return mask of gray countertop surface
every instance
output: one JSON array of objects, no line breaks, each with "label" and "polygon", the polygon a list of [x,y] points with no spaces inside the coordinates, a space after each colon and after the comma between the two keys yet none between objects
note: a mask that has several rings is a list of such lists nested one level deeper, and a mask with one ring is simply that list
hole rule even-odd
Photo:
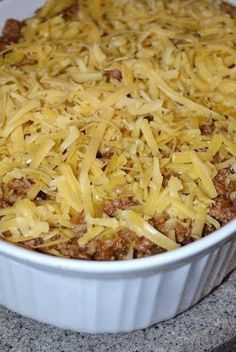
[{"label": "gray countertop surface", "polygon": [[236,271],[226,278],[224,282],[207,297],[188,311],[173,319],[144,330],[136,331],[132,333],[104,335],[87,335],[69,331],[65,331],[27,319],[9,311],[0,306],[0,352],[75,352],[79,351],[86,352],[199,352],[236,352]]}]

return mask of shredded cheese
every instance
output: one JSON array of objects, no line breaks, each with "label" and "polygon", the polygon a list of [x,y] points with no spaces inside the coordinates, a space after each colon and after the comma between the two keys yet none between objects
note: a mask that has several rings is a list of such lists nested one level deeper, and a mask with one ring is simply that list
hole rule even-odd
[{"label": "shredded cheese", "polygon": [[[101,243],[105,238],[112,242],[120,231],[129,231],[166,251],[180,247],[176,240],[177,224],[183,224],[194,240],[205,236],[205,225],[216,228],[221,226],[219,221],[209,214],[220,192],[215,177],[226,169],[233,172],[226,184],[235,180],[236,148],[235,21],[220,9],[218,2],[200,0],[196,3],[187,0],[182,7],[181,1],[115,0],[60,0],[49,0],[34,16],[26,20],[18,43],[11,43],[0,55],[0,230],[9,242],[17,243],[39,239],[34,247],[55,255],[62,255],[58,247],[72,244],[85,250],[97,237]],[[133,237],[125,248],[124,259],[132,259],[136,252],[136,243]],[[234,201],[235,191],[228,198]]]},{"label": "shredded cheese", "polygon": [[125,211],[120,214],[121,217],[124,221],[125,226],[131,230],[134,230],[139,236],[143,236],[143,235],[152,242],[161,247],[167,250],[171,250],[175,249],[179,247],[175,242],[169,239],[157,230],[147,222],[143,220],[143,218],[134,212],[129,210]]},{"label": "shredded cheese", "polygon": [[[99,126],[98,127],[94,132],[94,133],[91,138],[91,141],[88,147],[82,163],[80,174],[80,183],[81,191],[83,202],[84,210],[92,215],[94,214],[94,211],[92,199],[90,183],[88,173],[92,164],[96,157],[96,154],[105,132],[107,126],[107,122],[105,121],[101,121]],[[113,113],[113,111],[111,110],[107,110],[106,113],[107,117],[111,118]]]},{"label": "shredded cheese", "polygon": [[197,212],[195,220],[193,225],[192,230],[191,236],[194,238],[198,239],[201,238],[203,230],[206,220],[206,215],[207,211],[206,207],[199,207],[199,208]]}]

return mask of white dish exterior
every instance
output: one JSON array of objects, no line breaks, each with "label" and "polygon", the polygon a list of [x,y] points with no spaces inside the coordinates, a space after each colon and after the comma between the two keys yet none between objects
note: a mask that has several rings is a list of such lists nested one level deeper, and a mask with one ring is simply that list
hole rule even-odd
[{"label": "white dish exterior", "polygon": [[[236,267],[236,219],[213,234],[199,241],[174,251],[146,258],[122,262],[97,262],[65,259],[53,257],[27,250],[1,241],[0,246],[0,304],[16,312],[39,321],[57,326],[82,332],[97,333],[130,331],[147,327],[164,320],[174,317],[187,309],[204,297],[215,287],[220,284],[225,276]],[[0,4],[0,28],[6,19],[12,17],[22,19],[31,15],[33,11],[43,4],[45,0],[22,0],[20,6],[18,0],[3,0]]]}]

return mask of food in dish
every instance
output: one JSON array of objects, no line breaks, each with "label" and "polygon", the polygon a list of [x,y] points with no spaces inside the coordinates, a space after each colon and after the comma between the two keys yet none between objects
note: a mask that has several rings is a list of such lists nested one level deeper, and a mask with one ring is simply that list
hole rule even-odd
[{"label": "food in dish", "polygon": [[45,253],[64,257],[95,260],[120,260],[144,257],[175,249],[201,238],[235,218],[236,212],[236,125],[235,12],[233,7],[208,1],[141,1],[95,0],[91,1],[51,0],[31,18],[22,22],[11,19],[6,22],[0,42],[0,98],[2,108],[0,112],[0,174],[1,180],[0,209],[0,231],[4,240]]}]

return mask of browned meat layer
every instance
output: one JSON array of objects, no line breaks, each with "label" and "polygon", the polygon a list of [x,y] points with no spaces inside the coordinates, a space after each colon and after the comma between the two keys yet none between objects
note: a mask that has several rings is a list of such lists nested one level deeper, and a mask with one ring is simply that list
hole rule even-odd
[{"label": "browned meat layer", "polygon": [[222,196],[227,199],[231,198],[230,197],[230,194],[236,190],[236,183],[231,181],[230,176],[232,174],[230,170],[228,169],[223,169],[221,170],[220,170],[213,180],[213,182],[215,186],[218,193],[218,196]]},{"label": "browned meat layer", "polygon": [[181,38],[171,38],[172,43],[177,46],[183,44],[187,42],[183,39]]},{"label": "browned meat layer", "polygon": [[31,186],[32,185],[30,181],[26,179],[14,179],[8,184],[8,188],[14,192],[17,196],[23,196],[27,194],[27,192]]},{"label": "browned meat layer", "polygon": [[175,235],[176,241],[177,243],[182,245],[186,245],[194,241],[194,239],[190,236],[191,234],[191,226],[185,226],[181,224],[177,224],[175,231]]},{"label": "browned meat layer", "polygon": [[140,258],[149,256],[157,254],[160,254],[165,252],[165,250],[152,243],[152,242],[148,240],[144,237],[138,237],[135,244],[134,254],[134,258]]},{"label": "browned meat layer", "polygon": [[[78,245],[77,241],[87,230],[84,213],[82,212],[76,215],[75,224],[73,230],[75,235],[73,239],[66,243],[51,247],[59,252],[63,256],[77,259],[98,260],[121,260],[126,258],[129,251],[132,245],[134,258],[139,258],[164,252],[165,251],[144,237],[139,237],[131,231],[126,229],[119,231],[116,235],[114,239],[103,239],[97,238],[91,241],[86,245],[82,247]],[[213,181],[219,195],[215,200],[215,204],[209,209],[209,214],[216,219],[223,225],[225,224],[236,216],[236,204],[230,200],[230,195],[236,188],[235,183],[230,180],[230,170],[223,170],[219,171]],[[4,207],[12,205],[18,198],[26,195],[28,190],[31,186],[30,180],[19,180],[15,179],[8,184],[2,186],[4,197],[1,201],[0,206]],[[140,203],[132,197],[125,196],[114,200],[105,202],[103,209],[109,216],[115,216],[117,209],[127,209]],[[191,224],[177,224],[175,232],[176,242],[182,246],[192,242],[191,233]],[[153,218],[149,221],[155,228],[165,234],[167,234],[166,223],[168,216],[164,214]],[[45,247],[40,249],[36,248],[43,243],[42,239],[32,239],[21,244],[25,247],[38,250],[47,253],[49,248]],[[214,231],[214,227],[206,225],[204,229],[204,236]]]},{"label": "browned meat layer", "polygon": [[218,193],[218,195],[215,200],[215,204],[213,204],[209,211],[209,215],[213,217],[218,221],[219,221],[221,225],[224,225],[236,217],[236,206],[235,201],[231,201],[230,196],[232,192],[236,191],[236,182],[232,182],[230,178],[231,171],[228,169],[223,169],[218,172],[217,176],[213,180],[215,186]]},{"label": "browned meat layer", "polygon": [[165,213],[162,215],[156,216],[149,220],[150,224],[157,230],[161,232],[166,235],[167,235],[166,222],[168,219],[167,213],[166,215]]},{"label": "browned meat layer", "polygon": [[212,134],[214,131],[215,127],[214,122],[213,120],[210,120],[208,121],[204,124],[200,125],[200,130],[203,136],[204,135],[212,135]]},{"label": "browned meat layer", "polygon": [[2,194],[0,198],[0,207],[3,208],[13,205],[17,200],[19,198],[25,197],[32,184],[29,180],[25,179],[15,179],[13,180],[7,184],[2,184],[1,187]]},{"label": "browned meat layer", "polygon": [[122,72],[120,70],[116,69],[111,69],[113,70],[109,70],[105,72],[105,76],[106,75],[108,79],[112,79],[119,80],[119,82],[122,78]]},{"label": "browned meat layer", "polygon": [[84,234],[87,232],[87,225],[86,223],[82,223],[80,224],[79,224],[75,226],[74,225],[73,231],[76,237],[79,238]]},{"label": "browned meat layer", "polygon": [[[54,246],[49,248],[56,250],[63,256],[76,259],[95,260],[102,261],[106,261],[121,260],[126,259],[131,247],[133,248],[133,254],[134,258],[139,258],[161,253],[165,251],[148,240],[144,237],[139,237],[133,232],[127,229],[123,229],[117,233],[114,239],[103,239],[97,238],[91,241],[84,246],[78,246],[77,241],[78,241],[78,237],[73,238],[69,243],[65,243]],[[27,247],[32,246],[31,248],[34,249],[38,245],[37,242],[31,241],[27,241]],[[47,247],[42,249],[38,249],[42,252],[47,253],[49,249]]]},{"label": "browned meat layer", "polygon": [[76,217],[76,223],[79,224],[84,224],[85,222],[85,214],[82,210],[82,212],[78,213]]},{"label": "browned meat layer", "polygon": [[77,2],[73,3],[73,4],[62,11],[61,14],[65,20],[66,19],[67,19],[77,14],[79,9],[79,7],[78,2]]},{"label": "browned meat layer", "polygon": [[118,209],[125,210],[133,206],[135,206],[139,204],[139,202],[133,197],[128,196],[124,196],[110,201],[106,201],[103,206],[103,210],[108,216],[113,217],[116,215],[116,212]]},{"label": "browned meat layer", "polygon": [[205,224],[203,230],[203,237],[208,235],[215,231],[215,228],[212,224],[210,225]]},{"label": "browned meat layer", "polygon": [[12,66],[14,66],[18,68],[25,66],[32,66],[37,64],[38,62],[37,60],[28,58],[27,57],[25,58],[21,61],[13,64]]},{"label": "browned meat layer", "polygon": [[84,234],[87,232],[87,226],[85,218],[85,214],[83,211],[75,215],[77,216],[71,219],[71,220],[74,224],[73,231],[77,240]]},{"label": "browned meat layer", "polygon": [[2,36],[0,36],[0,52],[4,50],[5,50],[5,49],[10,42],[9,43],[8,39]]},{"label": "browned meat layer", "polygon": [[38,246],[43,244],[43,240],[41,238],[38,238],[34,239],[28,240],[23,243],[23,246],[27,248],[32,249],[36,248]]},{"label": "browned meat layer", "polygon": [[236,207],[234,203],[229,200],[228,201],[225,197],[219,196],[216,200],[214,205],[211,208],[209,212],[209,216],[210,215],[220,222],[221,225],[224,225],[233,219],[236,218]]},{"label": "browned meat layer", "polygon": [[222,10],[228,14],[233,18],[236,18],[236,8],[235,6],[230,4],[227,2],[223,1],[220,6],[221,10]]},{"label": "browned meat layer", "polygon": [[0,209],[2,209],[10,207],[12,204],[7,201],[2,194],[0,197]]},{"label": "browned meat layer", "polygon": [[124,138],[125,137],[130,137],[132,133],[133,132],[129,130],[125,127],[121,127],[120,130]]},{"label": "browned meat layer", "polygon": [[149,123],[153,121],[154,119],[155,118],[151,115],[146,115],[145,117],[146,121],[147,119]]},{"label": "browned meat layer", "polygon": [[[175,234],[175,238],[177,243],[183,245],[189,244],[190,243],[194,241],[194,240],[191,236],[191,224],[187,223],[184,225],[180,223],[176,225]],[[167,236],[168,232],[168,231],[166,227],[166,222],[169,218],[167,214],[164,213],[163,215],[153,217],[149,222],[153,226],[159,231],[165,235]]]},{"label": "browned meat layer", "polygon": [[[82,235],[86,233],[87,229],[84,213],[74,214],[73,220],[74,226],[73,228],[74,236],[69,242],[47,247],[37,247],[43,244],[43,240],[38,238],[29,240],[21,244],[22,246],[45,253],[49,253],[52,249],[57,251],[59,255],[66,257],[77,259],[105,261],[122,260],[127,258],[128,253],[132,250],[134,259],[153,255],[161,253],[165,251],[144,237],[139,237],[133,232],[127,229],[120,230],[114,237],[110,239],[97,237],[82,247],[78,245],[78,240]],[[236,217],[236,201],[231,201],[230,196],[232,192],[236,190],[236,183],[230,180],[231,171],[227,169],[219,171],[213,181],[219,195],[215,200],[215,204],[209,209],[209,214],[217,220],[223,225]],[[32,183],[28,180],[14,180],[4,187],[7,197],[2,200],[0,204],[3,207],[12,205],[18,197],[25,196]],[[103,209],[110,217],[115,216],[117,209],[127,209],[140,203],[133,197],[124,196],[107,202],[103,205]],[[186,224],[180,223],[176,224],[175,232],[176,242],[183,246],[194,241],[191,237],[191,222],[186,222]],[[168,233],[166,223],[169,218],[166,213],[154,217],[150,220],[150,224],[165,235]],[[207,235],[215,230],[214,226],[210,225],[205,225],[203,234]]]},{"label": "browned meat layer", "polygon": [[96,155],[96,158],[99,159],[103,158],[103,159],[107,160],[111,159],[112,155],[113,157],[113,151],[111,149],[107,149],[103,151],[98,151]]},{"label": "browned meat layer", "polygon": [[21,29],[23,25],[24,24],[20,21],[15,19],[8,19],[5,24],[4,28],[3,29],[3,36],[7,38],[11,42],[18,42],[21,36]]},{"label": "browned meat layer", "polygon": [[6,22],[2,32],[3,34],[0,38],[0,51],[4,50],[10,43],[17,43],[21,37],[21,31],[23,24],[24,23],[15,19],[8,19]]},{"label": "browned meat layer", "polygon": [[224,161],[224,160],[220,153],[218,151],[218,154],[217,152],[213,158],[212,162],[214,165],[220,163]]}]

